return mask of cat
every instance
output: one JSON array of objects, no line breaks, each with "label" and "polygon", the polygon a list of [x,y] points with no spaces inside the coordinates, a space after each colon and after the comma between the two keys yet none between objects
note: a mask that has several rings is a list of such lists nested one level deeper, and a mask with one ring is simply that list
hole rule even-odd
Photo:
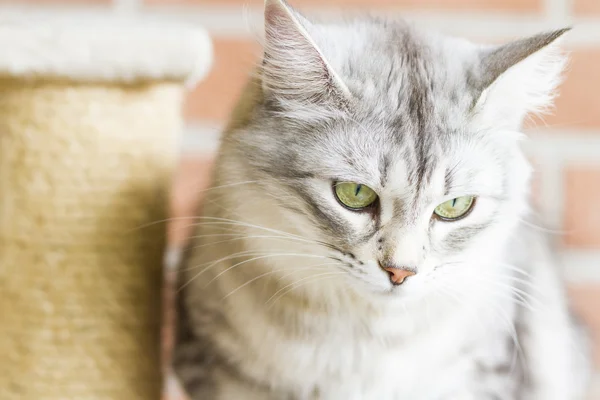
[{"label": "cat", "polygon": [[313,23],[282,0],[265,1],[264,57],[256,75],[249,81],[223,135],[213,179],[179,273],[177,332],[173,368],[191,399],[458,400],[583,399],[591,369],[586,331],[571,313],[553,253],[529,206],[530,166],[520,149],[521,125],[528,114],[544,112],[550,107],[566,61],[557,41],[568,29],[543,33],[502,45],[486,46],[418,29],[403,21],[368,16],[331,23]]}]

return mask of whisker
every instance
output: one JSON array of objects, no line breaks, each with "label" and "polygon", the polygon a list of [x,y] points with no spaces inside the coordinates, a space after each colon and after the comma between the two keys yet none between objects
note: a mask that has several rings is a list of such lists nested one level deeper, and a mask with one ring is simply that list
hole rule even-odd
[{"label": "whisker", "polygon": [[[266,239],[285,240],[290,241],[299,241],[295,238],[285,237],[281,236],[267,235],[247,235],[239,234],[238,237],[233,238],[224,240],[206,243],[192,247],[195,249],[207,247],[213,245],[231,242],[240,240],[249,239],[255,239],[259,238]],[[314,244],[313,242],[309,244]]]},{"label": "whisker", "polygon": [[[329,272],[327,273],[319,274],[312,276],[303,278],[293,283],[286,285],[280,289],[275,292],[265,303],[267,307],[271,302],[271,306],[279,299],[289,292],[297,287],[296,285],[303,282],[309,283],[305,281],[312,281],[316,278],[328,276],[326,277],[332,277],[340,275],[345,275],[345,272]],[[285,289],[292,287],[286,291]],[[315,282],[319,280],[317,279]],[[278,296],[276,295],[281,294]]]},{"label": "whisker", "polygon": [[180,271],[191,271],[206,265],[209,265],[208,269],[209,268],[214,265],[218,264],[220,262],[248,255],[264,254],[268,254],[268,252],[264,251],[248,250],[244,250],[246,251],[242,251],[230,254],[217,260],[209,261],[204,263],[189,267],[180,269]]},{"label": "whisker", "polygon": [[[519,273],[528,278],[532,278],[531,274],[523,269],[518,267],[511,264],[501,262],[491,261],[486,261],[484,265],[497,266],[501,266],[512,271]],[[464,265],[469,266],[473,263],[463,260],[460,261],[456,261],[442,264],[440,265],[444,267],[449,266]]]},{"label": "whisker", "polygon": [[542,304],[535,298],[525,293],[525,295],[514,290],[510,286],[506,287],[502,287],[501,290],[495,290],[493,283],[489,281],[485,284],[493,286],[487,286],[487,290],[490,291],[494,295],[508,301],[513,304],[521,306],[530,311],[534,313],[538,312],[540,310],[530,303],[530,300],[540,305]]},{"label": "whisker", "polygon": [[542,306],[542,302],[530,293],[509,284],[499,281],[499,279],[506,278],[510,279],[510,276],[506,277],[489,274],[487,275],[493,278],[500,278],[498,279],[485,279],[485,274],[472,278],[475,280],[486,283],[486,284],[505,289],[503,292],[508,291],[513,295],[518,296],[523,301],[530,307],[532,307],[531,304],[527,303],[527,300],[530,300]]},{"label": "whisker", "polygon": [[249,227],[268,231],[286,236],[295,237],[299,239],[310,241],[310,240],[301,236],[287,232],[254,224],[248,222],[235,220],[226,218],[215,217],[205,216],[201,216],[196,218],[199,220],[210,220],[206,223],[214,223],[216,224],[221,223],[225,225],[233,225],[238,226]]},{"label": "whisker", "polygon": [[[280,270],[271,270],[273,271],[268,271],[253,278],[244,283],[233,290],[226,295],[220,300],[224,300],[240,290],[250,284],[256,281],[261,278],[282,271]],[[335,265],[335,263],[324,263],[306,267],[299,267],[298,270],[318,270],[329,269],[325,266]],[[298,272],[297,270],[292,273]],[[280,280],[281,278],[277,279]]]},{"label": "whisker", "polygon": [[[277,279],[277,282],[279,282],[284,279],[291,275],[292,275],[297,272],[295,269],[294,271],[288,272],[288,273],[283,275]],[[337,266],[343,265],[338,262],[334,262],[336,263],[329,263],[319,264],[316,266],[321,266],[326,265],[324,266],[339,265]]]},{"label": "whisker", "polygon": [[[518,334],[514,325],[514,321],[508,316],[504,312],[496,303],[489,301],[487,297],[478,296],[479,301],[481,301],[488,306],[486,309],[496,314],[505,325],[513,343],[515,347],[515,353],[512,361],[511,362],[511,371],[515,370],[514,369],[516,360],[520,359],[522,363],[522,367],[527,370],[525,363],[525,354],[520,343],[519,339]],[[447,288],[452,290],[451,286]]]},{"label": "whisker", "polygon": [[128,234],[160,224],[174,221],[189,220],[197,220],[202,217],[196,216],[183,216],[181,217],[173,217],[167,218],[160,220],[158,220],[144,224],[138,226],[122,232],[124,233],[122,234]]},{"label": "whisker", "polygon": [[[288,238],[303,242],[320,245],[324,247],[338,251],[342,252],[334,246],[328,243],[319,240],[311,239],[306,238],[301,236],[278,230],[274,229],[251,224],[244,223],[235,221],[234,222],[230,222],[226,221],[209,221],[201,222],[193,224],[193,226],[198,226],[207,225],[212,226],[216,225],[237,226],[254,228],[264,230],[268,232],[279,234]],[[212,218],[210,217],[200,217],[203,218]]]},{"label": "whisker", "polygon": [[[522,306],[531,311],[535,312],[539,309],[529,302],[531,301],[538,305],[542,305],[542,302],[531,293],[529,293],[518,287],[502,281],[516,282],[524,285],[542,295],[542,292],[534,285],[528,281],[512,275],[501,274],[483,269],[479,269],[478,274],[471,275],[468,279],[483,283],[488,286],[491,285],[502,288],[502,292],[496,291],[499,294],[503,294],[504,298]],[[489,264],[500,266],[509,270],[530,276],[527,272],[515,266],[505,263],[493,262]],[[454,262],[455,265],[469,265],[469,263],[463,262]],[[450,263],[444,265],[450,265]]]},{"label": "whisker", "polygon": [[567,235],[572,233],[572,231],[563,230],[557,229],[552,229],[541,226],[521,218],[517,219],[522,223],[527,226],[535,229],[542,232],[550,234],[563,235]]},{"label": "whisker", "polygon": [[205,288],[207,287],[221,276],[227,272],[239,266],[256,260],[268,258],[272,257],[287,256],[303,257],[318,258],[328,258],[323,256],[295,253],[280,253],[278,254],[271,254],[260,256],[255,257],[250,259],[239,262],[229,267],[223,271],[218,274],[207,283],[204,287]]}]

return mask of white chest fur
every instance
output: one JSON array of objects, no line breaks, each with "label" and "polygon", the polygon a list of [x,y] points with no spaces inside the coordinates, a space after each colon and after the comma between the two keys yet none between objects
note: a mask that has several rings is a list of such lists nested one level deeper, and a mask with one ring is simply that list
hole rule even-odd
[{"label": "white chest fur", "polygon": [[473,373],[476,368],[473,353],[492,363],[495,358],[502,360],[507,357],[505,345],[507,332],[492,329],[493,321],[482,321],[478,309],[466,310],[453,307],[446,299],[446,304],[432,304],[429,313],[411,314],[409,309],[399,309],[396,314],[390,313],[371,318],[340,316],[339,321],[330,316],[303,316],[306,331],[301,327],[287,329],[285,325],[273,326],[273,319],[266,313],[257,313],[251,302],[239,303],[238,315],[246,315],[235,322],[247,341],[245,348],[252,348],[254,356],[244,360],[243,371],[257,380],[301,394],[302,398],[336,399],[396,399],[433,400],[448,398],[448,394],[457,392],[473,379]]}]

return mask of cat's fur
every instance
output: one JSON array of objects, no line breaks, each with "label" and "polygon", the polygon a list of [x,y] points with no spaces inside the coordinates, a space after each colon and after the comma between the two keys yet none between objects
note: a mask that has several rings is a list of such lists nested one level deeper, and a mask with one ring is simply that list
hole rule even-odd
[{"label": "cat's fur", "polygon": [[[554,42],[565,30],[540,35],[503,46],[482,46],[417,30],[402,22],[369,18],[331,24],[311,23],[280,0],[266,0],[265,57],[257,77],[250,82],[224,134],[211,189],[206,192],[202,218],[180,273],[178,332],[173,366],[192,399],[463,400],[519,399],[568,400],[583,398],[589,372],[587,340],[571,318],[561,279],[548,243],[533,222],[527,199],[530,168],[519,147],[521,123],[527,113],[542,111],[550,105],[565,62]],[[370,212],[353,212],[342,207],[333,196],[332,183],[336,181],[361,182],[379,193],[379,206]],[[478,196],[471,214],[457,222],[444,222],[431,217],[434,207],[444,201],[463,195]],[[411,268],[417,273],[395,288],[378,262]]]}]

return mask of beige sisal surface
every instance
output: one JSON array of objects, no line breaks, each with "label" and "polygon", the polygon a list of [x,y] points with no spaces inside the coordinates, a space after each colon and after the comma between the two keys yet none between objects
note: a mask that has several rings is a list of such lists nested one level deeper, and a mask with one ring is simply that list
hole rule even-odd
[{"label": "beige sisal surface", "polygon": [[182,87],[168,82],[131,86],[0,81],[0,400],[106,399],[117,400],[151,400],[160,398],[161,382],[159,351],[161,265],[164,243],[164,224],[139,227],[165,218],[168,182],[171,177],[179,128]]}]

